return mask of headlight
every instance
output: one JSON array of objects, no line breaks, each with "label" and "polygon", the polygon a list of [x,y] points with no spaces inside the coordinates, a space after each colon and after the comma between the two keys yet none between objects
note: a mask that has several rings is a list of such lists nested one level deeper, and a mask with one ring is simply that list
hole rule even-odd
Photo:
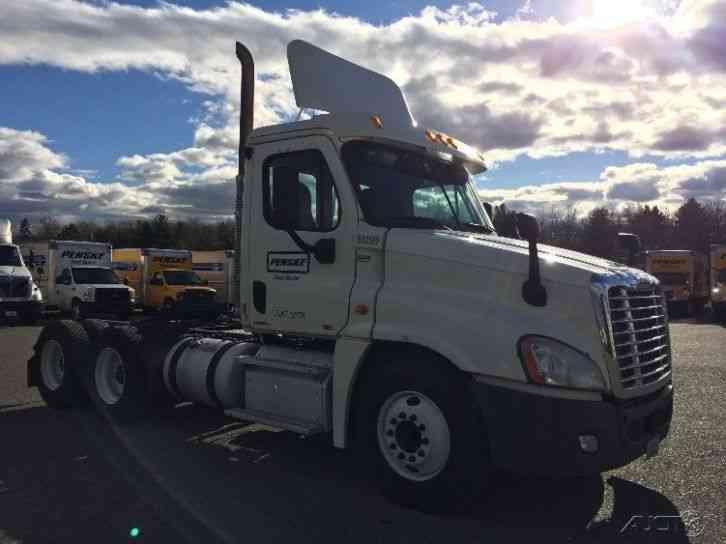
[{"label": "headlight", "polygon": [[35,285],[33,285],[33,287],[31,295],[31,300],[36,301],[42,301],[42,294],[39,288]]},{"label": "headlight", "polygon": [[528,336],[521,339],[519,343],[519,351],[524,370],[531,382],[538,384],[600,391],[604,391],[606,387],[603,376],[596,364],[585,354],[565,344],[550,338],[538,336]]},{"label": "headlight", "polygon": [[719,287],[715,287],[712,289],[712,293],[714,294],[718,294],[720,292],[720,288]]}]

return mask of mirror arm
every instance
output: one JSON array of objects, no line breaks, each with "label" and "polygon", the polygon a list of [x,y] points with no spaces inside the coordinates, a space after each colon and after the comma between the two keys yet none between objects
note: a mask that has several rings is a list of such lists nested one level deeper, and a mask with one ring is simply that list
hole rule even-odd
[{"label": "mirror arm", "polygon": [[317,246],[308,244],[302,239],[296,231],[291,229],[286,231],[297,246],[303,251],[307,253],[311,253],[320,264],[332,264],[335,260],[335,251],[331,255],[326,252],[320,251]]}]

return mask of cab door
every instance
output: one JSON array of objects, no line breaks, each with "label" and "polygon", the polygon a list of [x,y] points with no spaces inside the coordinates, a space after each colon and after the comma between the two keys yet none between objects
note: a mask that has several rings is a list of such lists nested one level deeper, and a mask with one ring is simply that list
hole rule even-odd
[{"label": "cab door", "polygon": [[333,143],[327,137],[315,136],[257,146],[252,164],[253,173],[246,189],[245,206],[250,206],[249,233],[247,300],[252,302],[249,307],[251,327],[258,331],[281,331],[319,336],[333,336],[343,329],[348,319],[349,297],[354,280],[354,235],[357,224],[357,211],[353,194]]},{"label": "cab door", "polygon": [[75,295],[76,290],[71,273],[70,268],[64,268],[60,274],[56,278],[54,292],[54,303],[63,311],[71,309],[71,302]]}]

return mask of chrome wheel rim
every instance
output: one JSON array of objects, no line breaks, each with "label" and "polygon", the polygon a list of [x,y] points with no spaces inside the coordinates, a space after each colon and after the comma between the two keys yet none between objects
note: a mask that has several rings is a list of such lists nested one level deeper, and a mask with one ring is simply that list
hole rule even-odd
[{"label": "chrome wheel rim", "polygon": [[120,401],[124,393],[126,381],[126,368],[122,357],[116,349],[107,347],[100,352],[97,358],[94,374],[95,385],[98,395],[105,404],[110,405],[114,405]]},{"label": "chrome wheel rim", "polygon": [[385,460],[394,471],[406,479],[419,482],[432,479],[445,468],[450,454],[450,430],[444,414],[435,402],[424,394],[414,391],[403,391],[391,395],[383,404],[380,410],[377,425],[378,444]]},{"label": "chrome wheel rim", "polygon": [[60,388],[63,382],[65,371],[64,356],[62,347],[58,341],[54,340],[49,340],[45,342],[41,355],[41,375],[43,382],[47,389],[54,391]]}]

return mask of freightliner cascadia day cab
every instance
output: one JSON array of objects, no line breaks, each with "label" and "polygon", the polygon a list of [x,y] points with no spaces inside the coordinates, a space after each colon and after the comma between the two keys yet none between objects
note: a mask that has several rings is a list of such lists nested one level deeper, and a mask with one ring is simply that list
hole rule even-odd
[{"label": "freightliner cascadia day cab", "polygon": [[189,250],[124,248],[115,251],[113,266],[117,275],[129,285],[133,286],[139,294],[139,304],[146,308],[173,311],[181,306],[208,305],[212,306],[216,293],[214,289],[207,286],[206,281],[192,270],[192,254]]},{"label": "freightliner cascadia day cab", "polygon": [[726,244],[712,244],[710,248],[709,265],[710,270],[711,304],[714,315],[718,320],[726,321]]},{"label": "freightliner cascadia day cab", "polygon": [[204,280],[208,281],[208,286],[216,290],[216,300],[227,308],[232,306],[236,306],[233,296],[234,264],[234,250],[211,250],[209,251],[192,251],[192,269]]},{"label": "freightliner cascadia day cab", "polygon": [[646,252],[646,271],[659,279],[669,308],[674,313],[690,315],[702,309],[708,299],[708,284],[707,261],[706,256],[699,252],[688,250],[653,250]]},{"label": "freightliner cascadia day cab", "polygon": [[19,317],[24,323],[33,323],[40,318],[42,306],[42,293],[34,282],[30,272],[26,266],[19,247],[13,243],[11,222],[6,219],[0,219],[0,317]]},{"label": "freightliner cascadia day cab", "polygon": [[122,284],[111,268],[112,256],[111,244],[99,242],[60,240],[52,240],[48,242],[36,242],[23,245],[22,251],[35,280],[42,290],[47,309],[69,313],[74,320],[95,314],[112,315],[126,320],[132,311],[135,301],[135,290]]},{"label": "freightliner cascadia day cab", "polygon": [[[644,272],[580,253],[537,244],[538,224],[532,216],[518,215],[519,240],[498,236],[478,197],[472,176],[485,171],[483,156],[473,148],[441,132],[415,125],[400,88],[390,80],[301,41],[292,41],[287,52],[297,106],[330,112],[305,120],[252,130],[254,70],[250,50],[237,43],[242,70],[242,105],[237,203],[238,296],[243,333],[170,321],[129,327],[109,325],[99,337],[74,323],[59,322],[44,329],[28,368],[30,381],[51,405],[71,405],[84,387],[104,415],[119,422],[145,416],[147,408],[168,393],[174,401],[190,401],[217,407],[230,417],[267,424],[305,435],[329,432],[335,448],[353,448],[389,496],[407,503],[436,507],[486,489],[487,475],[498,467],[549,474],[595,474],[655,453],[670,429],[673,399],[671,356],[667,316],[658,279]],[[61,356],[75,372],[60,382],[45,383],[42,368],[54,368]]]}]

